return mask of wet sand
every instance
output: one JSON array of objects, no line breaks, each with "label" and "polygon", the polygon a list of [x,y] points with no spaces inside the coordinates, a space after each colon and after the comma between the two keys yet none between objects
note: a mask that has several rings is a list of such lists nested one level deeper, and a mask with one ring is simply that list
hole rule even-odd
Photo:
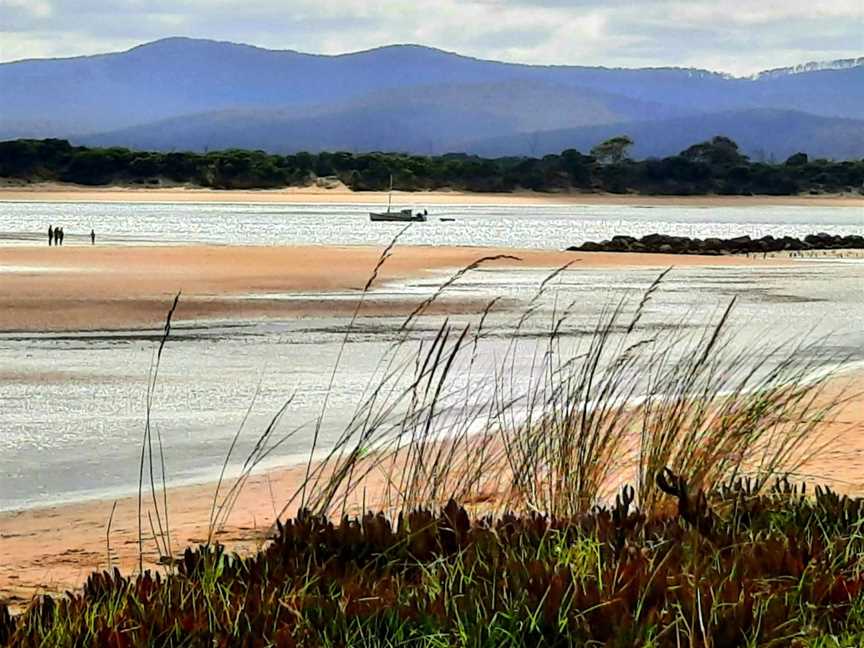
[{"label": "wet sand", "polygon": [[[0,248],[0,331],[54,332],[61,331],[148,329],[161,326],[175,294],[183,293],[176,315],[176,322],[204,322],[304,316],[351,314],[357,301],[316,296],[284,299],[285,294],[355,291],[359,295],[378,262],[383,249],[369,246],[141,246],[85,246]],[[633,267],[776,265],[790,262],[786,259],[615,253],[586,253],[458,247],[405,246],[397,248],[381,268],[373,288],[389,281],[458,269],[487,256],[506,255],[519,258],[491,261],[483,267],[557,268],[571,261],[574,268]],[[379,299],[373,294],[369,296],[363,314],[400,315],[409,312],[417,303],[409,299]],[[451,312],[472,312],[482,309],[484,303],[447,299],[436,307]]]},{"label": "wet sand", "polygon": [[[266,190],[218,190],[188,187],[157,188],[113,187],[96,188],[56,183],[35,183],[0,186],[0,201],[79,202],[197,202],[228,203],[277,203],[382,204],[387,202],[387,192],[355,192],[343,186],[331,189],[314,186]],[[455,191],[407,192],[394,191],[392,196],[397,204],[430,205],[450,204],[473,205],[525,205],[536,204],[686,206],[692,207],[769,206],[813,206],[864,207],[864,195],[728,196],[651,196],[570,192],[566,193],[542,193],[530,191],[507,193],[475,193]]]},{"label": "wet sand", "polygon": [[[339,309],[354,310],[353,300],[321,299],[279,300],[279,293],[361,290],[382,252],[378,247],[269,247],[233,246],[145,247],[70,246],[62,248],[32,247],[0,248],[0,330],[46,331],[159,327],[175,292],[184,291],[177,320],[198,321],[340,313]],[[128,572],[136,568],[138,560],[137,498],[118,499],[109,537],[105,534],[113,501],[95,501],[0,514],[0,599],[19,606],[39,591],[57,592],[79,587],[91,571],[107,567],[109,562]],[[760,259],[600,253],[576,253],[478,248],[401,247],[380,271],[379,283],[462,267],[484,256],[506,253],[520,257],[521,261],[500,260],[490,265],[554,268],[572,260],[576,272],[581,267],[666,267],[672,265],[775,265],[789,262],[782,259]],[[276,513],[301,483],[304,467],[292,467],[255,476],[248,483],[218,539],[237,551],[252,551],[262,543]],[[808,473],[831,476],[836,487],[844,492],[864,493],[860,467],[864,458],[864,397],[845,406],[839,422],[821,429],[826,438],[839,434],[842,438],[808,467]],[[214,484],[175,488],[168,492],[172,545],[175,549],[206,540]],[[377,300],[372,296],[369,305],[382,315],[413,307],[411,301]],[[155,566],[157,558],[152,539],[146,540],[145,566]],[[481,305],[458,301],[443,308],[476,309]],[[60,372],[45,378],[60,381],[75,378]],[[374,501],[374,489],[367,494],[368,503]],[[264,298],[250,300],[250,293]]]},{"label": "wet sand", "polygon": [[[0,599],[20,608],[34,594],[42,592],[61,592],[81,586],[91,571],[106,568],[109,563],[131,574],[138,566],[138,497],[118,499],[112,516],[113,501],[95,501],[0,514]],[[821,398],[835,399],[843,396],[846,400],[832,420],[819,426],[817,443],[828,445],[802,468],[800,478],[811,484],[827,484],[839,492],[859,496],[864,495],[864,475],[860,472],[864,458],[864,375],[856,374],[835,379]],[[295,466],[253,476],[242,491],[222,531],[215,537],[231,549],[242,553],[253,551],[263,543],[278,511],[296,492],[303,479],[306,466]],[[169,489],[168,494],[171,541],[175,549],[206,541],[215,484]],[[376,493],[383,492],[383,475],[372,473],[368,491],[353,498],[353,511],[363,500],[371,507],[376,506]],[[145,567],[155,567],[159,559],[148,527],[145,531]],[[145,525],[151,500],[148,490],[144,497]],[[107,535],[109,517],[112,525]]]}]

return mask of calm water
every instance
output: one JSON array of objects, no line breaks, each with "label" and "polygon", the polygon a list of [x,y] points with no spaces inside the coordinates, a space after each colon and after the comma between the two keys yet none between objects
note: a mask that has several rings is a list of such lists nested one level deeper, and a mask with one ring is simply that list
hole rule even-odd
[{"label": "calm water", "polygon": [[[542,206],[471,206],[441,205],[430,208],[430,222],[415,224],[403,238],[402,244],[467,245],[558,249],[589,240],[602,240],[618,234],[641,236],[655,232],[703,238],[710,237],[781,235],[802,236],[820,231],[842,234],[861,233],[864,228],[864,210],[856,208],[820,207],[722,207]],[[0,202],[0,232],[5,232],[6,243],[24,243],[44,238],[48,224],[61,224],[73,241],[95,229],[101,242],[128,243],[355,244],[385,245],[403,225],[368,222],[369,209],[380,209],[381,205],[316,205],[69,203]],[[441,216],[456,218],[454,222],[438,222]]]},{"label": "calm water", "polygon": [[[138,333],[43,335],[6,334],[0,334],[0,510],[132,493],[136,487],[148,374],[157,340]],[[255,402],[237,456],[241,458],[269,419],[289,396],[296,394],[279,430],[283,432],[313,420],[318,414],[345,330],[344,319],[309,318],[274,322],[234,322],[229,325],[179,329],[166,346],[152,418],[164,440],[169,478],[175,484],[213,479],[249,404]],[[782,340],[822,339],[817,358],[842,353],[864,363],[864,261],[850,259],[798,264],[790,268],[694,268],[673,270],[649,304],[641,325],[648,334],[664,326],[697,332],[715,319],[733,296],[739,298],[732,324],[739,333],[735,342],[752,348],[754,361]],[[590,207],[532,208],[446,208],[460,219],[455,223],[430,223],[412,228],[409,242],[554,247],[621,233],[641,234],[656,231],[699,236],[718,235],[804,234],[820,230],[841,233],[864,232],[860,210],[792,208],[708,209]],[[46,222],[63,223],[69,233],[95,226],[98,232],[123,232],[123,241],[198,241],[260,243],[382,243],[392,236],[393,226],[371,227],[362,206],[75,205],[0,203],[1,229],[8,232],[37,232]],[[517,380],[527,380],[534,335],[545,332],[554,310],[575,304],[562,335],[569,349],[585,342],[602,311],[626,296],[633,305],[658,272],[646,269],[610,270],[576,268],[562,276],[540,300],[537,315],[521,333],[527,346],[515,368]],[[398,336],[399,319],[389,318],[362,319],[350,338],[322,430],[325,443],[339,433],[379,371],[378,363]],[[454,296],[506,297],[516,309],[488,319],[474,378],[481,387],[512,339],[519,304],[531,302],[546,274],[535,271],[488,270],[471,273],[451,289]],[[309,430],[284,443],[270,458],[271,466],[296,460],[310,448]],[[382,295],[429,294],[441,281],[429,278],[381,287]],[[421,321],[404,354],[432,337],[440,318]],[[456,370],[455,385],[469,382],[464,365]],[[17,233],[6,243],[23,244],[27,238]],[[476,317],[460,316],[453,323],[476,322]]]}]

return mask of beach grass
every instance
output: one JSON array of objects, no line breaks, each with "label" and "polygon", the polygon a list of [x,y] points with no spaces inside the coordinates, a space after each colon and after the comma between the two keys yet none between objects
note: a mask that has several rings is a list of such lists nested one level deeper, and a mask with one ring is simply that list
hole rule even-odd
[{"label": "beach grass", "polygon": [[[864,501],[805,486],[795,475],[802,465],[827,442],[814,431],[834,414],[844,395],[825,397],[831,373],[845,358],[831,356],[820,341],[776,341],[762,350],[736,344],[732,300],[705,326],[652,326],[645,321],[669,274],[664,271],[642,294],[610,304],[590,330],[576,336],[569,325],[580,304],[558,304],[555,283],[569,268],[553,271],[506,330],[507,348],[493,359],[483,353],[483,340],[502,334],[493,298],[475,322],[425,321],[428,307],[489,257],[459,270],[404,320],[347,425],[326,447],[319,438],[327,423],[328,399],[309,427],[289,423],[291,396],[241,460],[238,479],[222,481],[245,426],[241,425],[228,451],[211,506],[209,543],[185,550],[172,545],[162,440],[146,426],[141,447],[139,502],[149,499],[148,514],[139,513],[139,568],[137,574],[93,573],[82,590],[58,598],[38,597],[16,618],[0,606],[0,645],[449,646],[763,646],[846,646],[864,640]],[[255,556],[233,555],[215,541],[250,476],[285,443],[303,432],[313,439],[303,481],[286,501],[266,543]],[[382,254],[344,334],[343,349],[350,344],[362,302],[399,237]],[[170,313],[154,361],[147,395],[152,394],[170,337]],[[147,571],[142,556],[152,542],[164,569]],[[327,392],[339,390],[341,350]]]}]

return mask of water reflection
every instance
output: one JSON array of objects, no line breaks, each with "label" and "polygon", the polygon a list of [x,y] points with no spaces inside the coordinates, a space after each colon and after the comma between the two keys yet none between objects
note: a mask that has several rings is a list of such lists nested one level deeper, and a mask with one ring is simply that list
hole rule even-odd
[{"label": "water reflection", "polygon": [[[0,406],[4,412],[0,436],[0,510],[90,497],[113,496],[135,490],[139,444],[144,423],[146,384],[159,331],[75,334],[0,335]],[[296,394],[284,422],[291,427],[312,421],[318,413],[345,331],[344,318],[306,318],[287,320],[178,328],[165,349],[152,418],[165,440],[169,474],[175,483],[208,480],[218,469],[231,438],[254,395],[258,393],[239,457],[287,397]],[[753,349],[753,360],[784,340],[820,339],[824,354],[848,353],[858,361],[864,360],[864,263],[827,261],[791,267],[680,268],[672,271],[649,302],[639,325],[647,336],[670,328],[695,331],[715,320],[733,295],[738,301],[731,323],[739,333],[735,342]],[[518,333],[527,351],[514,366],[518,381],[530,375],[530,344],[543,343],[554,313],[572,303],[572,310],[560,334],[566,344],[577,345],[591,335],[600,314],[629,296],[631,308],[658,273],[649,269],[608,270],[576,268],[558,277],[538,303],[538,311]],[[340,431],[380,369],[379,361],[402,335],[400,318],[362,318],[348,340],[336,390],[331,393],[323,434],[325,442]],[[451,288],[453,295],[487,299],[503,296],[525,306],[534,298],[546,274],[538,271],[487,269],[471,273]],[[488,316],[474,374],[478,379],[503,357],[516,332],[520,308]],[[426,278],[381,288],[382,294],[423,296],[433,293],[439,284]],[[311,436],[301,434],[280,448],[271,461],[282,464],[307,452]],[[422,320],[411,334],[410,352],[434,335],[443,318],[433,317]],[[474,315],[451,316],[455,326],[478,320]],[[467,378],[456,372],[455,385]],[[810,350],[818,361],[820,350]]]},{"label": "water reflection", "polygon": [[[741,207],[700,207],[666,206],[649,208],[615,205],[581,205],[493,206],[435,205],[430,222],[415,225],[401,238],[400,244],[453,245],[559,249],[586,241],[607,239],[620,233],[638,237],[656,232],[702,238],[767,235],[800,237],[821,231],[837,234],[860,234],[864,228],[864,211],[859,208],[775,206]],[[280,205],[164,203],[52,203],[0,202],[0,221],[5,234],[0,234],[0,245],[29,244],[43,239],[49,223],[63,223],[71,244],[89,243],[89,230],[94,227],[100,243],[150,244],[218,243],[263,244],[359,244],[386,245],[403,226],[398,223],[369,223],[368,211],[381,205]],[[443,224],[436,219],[443,216],[457,219]]]}]

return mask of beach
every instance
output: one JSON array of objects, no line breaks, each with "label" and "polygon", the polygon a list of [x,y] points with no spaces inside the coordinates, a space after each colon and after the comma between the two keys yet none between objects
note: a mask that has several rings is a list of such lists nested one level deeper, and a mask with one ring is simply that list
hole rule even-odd
[{"label": "beach", "polygon": [[[498,287],[518,279],[517,270],[547,273],[569,264],[578,286],[582,316],[618,297],[603,296],[616,277],[626,277],[642,291],[661,270],[678,267],[695,282],[680,299],[720,286],[722,282],[738,282],[736,290],[760,282],[776,271],[776,294],[765,308],[781,308],[794,299],[784,278],[807,273],[811,261],[778,256],[761,257],[572,252],[492,246],[399,245],[379,267],[384,245],[96,244],[74,240],[61,248],[30,243],[0,247],[0,331],[11,338],[8,367],[0,366],[0,381],[21,390],[23,402],[44,389],[78,393],[81,411],[122,395],[113,385],[122,380],[133,396],[142,391],[146,367],[134,365],[112,374],[121,357],[150,359],[152,340],[137,346],[130,331],[159,332],[175,295],[182,293],[173,323],[204,331],[203,341],[179,341],[167,355],[190,374],[197,410],[183,402],[165,415],[196,419],[215,402],[233,413],[246,394],[225,404],[233,373],[216,384],[212,399],[203,398],[194,383],[229,359],[239,339],[227,336],[221,347],[205,338],[210,330],[243,323],[262,339],[279,338],[265,324],[273,322],[331,319],[329,335],[351,317],[372,276],[360,314],[373,320],[365,334],[388,318],[410,314],[426,293],[412,294],[403,284],[434,286],[477,260],[488,258],[481,268],[501,271]],[[0,561],[0,598],[19,608],[34,594],[79,588],[90,572],[116,565],[129,574],[138,566],[138,500],[125,492],[119,499],[101,497],[0,513],[0,544],[3,556],[15,556],[15,561]],[[301,483],[306,467],[286,464],[252,476],[216,539],[242,554],[259,549],[279,510]],[[864,452],[864,397],[855,392],[833,421],[818,428],[828,447],[801,469],[808,483],[827,483],[841,493],[864,494],[860,468]],[[215,485],[210,471],[204,482],[170,488],[167,494],[172,547],[176,550],[206,541]],[[181,198],[159,191],[82,190],[71,197],[58,190],[53,198],[40,194],[39,200],[133,201],[155,199],[185,201],[234,199],[239,193],[183,191]],[[427,312],[433,315],[477,315],[488,305],[491,293],[473,289],[438,299]],[[282,347],[275,343],[257,350],[244,343],[242,356],[252,364],[275,350],[298,349],[280,363],[291,368],[309,354],[295,340],[323,334],[303,330]],[[338,202],[336,192],[325,197],[299,192],[245,192],[244,200]],[[495,309],[521,309],[531,288],[523,288],[522,299],[504,296]],[[137,419],[117,417],[115,424],[137,439]],[[201,369],[190,360],[200,353],[199,346],[217,348],[211,361],[201,360]],[[145,567],[158,566],[152,539],[145,541]],[[104,433],[105,444],[130,444],[111,428]],[[116,332],[111,340],[90,345],[82,336]],[[295,370],[321,373],[321,362],[313,358]],[[851,377],[852,392],[864,386],[864,376]],[[193,439],[205,436],[191,427],[179,431]],[[250,369],[241,365],[236,375],[249,381]],[[71,419],[70,425],[91,425],[89,418]],[[442,192],[441,199],[451,203],[461,198]],[[823,258],[820,272],[833,272]],[[331,340],[318,353],[336,348]],[[840,381],[829,395],[842,393]],[[287,385],[297,374],[280,377]],[[535,196],[516,196],[514,200],[534,200]],[[363,496],[374,502],[374,488]],[[0,197],[11,200],[8,188]],[[836,198],[845,206],[852,199]],[[148,491],[144,509],[151,507]],[[122,459],[128,470],[138,469]],[[27,433],[30,418],[21,427]]]},{"label": "beach", "polygon": [[382,3],[0,1],[4,23],[0,52],[0,487],[0,648],[175,646],[439,646],[864,647],[864,83],[861,4],[516,2]]},{"label": "beach", "polygon": [[[327,299],[327,292],[348,291],[360,294],[378,264],[383,249],[370,246],[189,246],[88,246],[0,248],[0,274],[4,284],[0,297],[0,331],[61,331],[146,329],[161,326],[176,293],[183,292],[176,316],[178,322],[198,322],[321,315],[351,315],[357,300]],[[575,268],[628,268],[781,266],[789,263],[789,259],[730,256],[723,257],[617,253],[585,253],[533,250],[457,247],[406,246],[395,248],[379,270],[372,288],[409,277],[446,275],[486,257],[501,257],[484,263],[483,267],[553,269],[569,263]],[[407,314],[416,304],[416,300],[377,301],[374,289],[365,300],[364,314]],[[486,302],[444,301],[456,312],[477,312]],[[297,299],[296,294],[312,294],[309,299]],[[295,298],[280,299],[291,292]]]},{"label": "beach", "polygon": [[[6,556],[15,556],[15,562],[0,561],[0,600],[20,607],[35,593],[61,592],[79,587],[92,571],[117,566],[125,573],[132,573],[138,567],[138,497],[126,497],[115,500],[100,500],[13,512],[0,513],[0,538]],[[825,446],[801,467],[797,474],[808,483],[808,491],[816,484],[827,484],[837,492],[857,496],[864,495],[864,477],[859,470],[864,457],[864,375],[857,373],[834,378],[820,399],[843,399],[843,403],[831,418],[818,427],[818,438],[812,440],[815,447]],[[242,490],[224,526],[214,538],[232,550],[244,554],[255,551],[264,543],[277,514],[302,484],[306,468],[304,464],[253,475]],[[167,495],[171,541],[175,550],[207,541],[216,483],[168,489]],[[158,567],[158,557],[146,519],[148,509],[152,511],[152,498],[149,487],[145,487],[143,504],[145,548],[144,563],[146,568]],[[376,507],[376,489],[383,488],[383,480],[373,472],[366,491],[351,498],[351,510],[356,513],[362,501],[370,508]],[[227,480],[220,488],[220,502],[233,482]],[[161,506],[163,497],[161,489],[155,494]]]},{"label": "beach", "polygon": [[[16,183],[0,186],[0,201],[97,202],[170,202],[296,204],[314,203],[335,204],[387,204],[388,192],[355,192],[342,185],[332,189],[315,186],[265,190],[218,190],[195,187],[144,188],[110,186],[97,188],[57,183],[43,183],[23,184]],[[412,192],[392,191],[393,203],[400,204],[433,205],[449,204],[470,205],[622,205],[711,207],[782,206],[820,206],[864,208],[864,195],[724,196],[715,195],[693,196],[647,196],[631,194],[587,193],[547,193],[528,191],[508,193],[477,193],[439,190]]]}]

